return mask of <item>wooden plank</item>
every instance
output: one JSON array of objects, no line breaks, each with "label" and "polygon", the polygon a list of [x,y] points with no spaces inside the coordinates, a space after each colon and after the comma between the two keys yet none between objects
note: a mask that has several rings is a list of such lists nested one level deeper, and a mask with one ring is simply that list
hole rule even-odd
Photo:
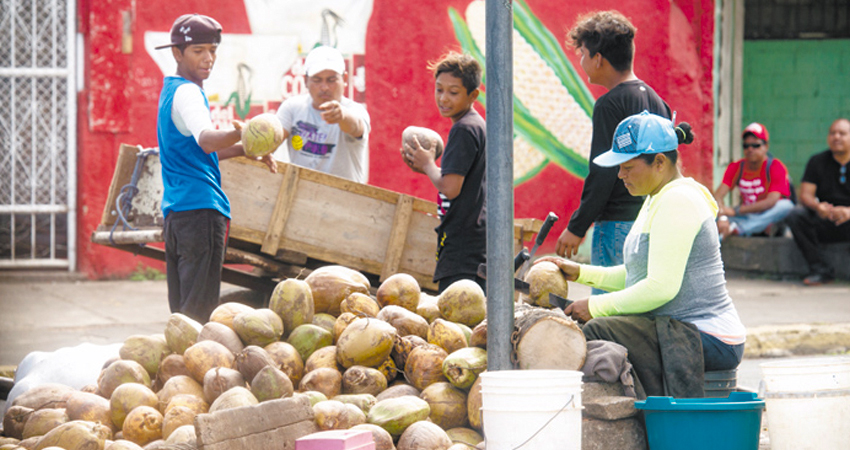
[{"label": "wooden plank", "polygon": [[275,206],[261,247],[261,252],[267,254],[276,255],[279,249],[282,234],[290,213],[298,185],[299,170],[297,166],[293,165],[287,165],[283,175],[283,179],[275,202]]},{"label": "wooden plank", "polygon": [[226,447],[213,447],[217,444],[228,444],[227,448],[231,450],[265,448],[282,448],[277,444],[273,446],[265,445],[257,445],[258,440],[264,442],[273,437],[277,440],[284,440],[294,442],[298,438],[316,431],[312,407],[308,398],[302,394],[291,397],[263,402],[256,405],[230,409],[204,414],[197,415],[194,420],[199,448],[208,450]]},{"label": "wooden plank", "polygon": [[125,144],[120,145],[115,170],[109,187],[106,202],[102,214],[101,223],[105,225],[113,225],[117,218],[112,213],[115,207],[115,201],[124,185],[130,181],[135,167],[136,155],[142,150],[142,146],[133,146]]},{"label": "wooden plank", "polygon": [[91,242],[105,245],[120,244],[144,244],[164,241],[162,228],[156,229],[149,229],[122,231],[116,230],[114,233],[110,231],[94,231],[91,236]]},{"label": "wooden plank", "polygon": [[401,259],[406,239],[411,218],[413,203],[413,198],[407,195],[400,195],[396,208],[393,221],[392,230],[386,248],[386,255],[379,280],[383,281],[392,275],[398,273]]}]

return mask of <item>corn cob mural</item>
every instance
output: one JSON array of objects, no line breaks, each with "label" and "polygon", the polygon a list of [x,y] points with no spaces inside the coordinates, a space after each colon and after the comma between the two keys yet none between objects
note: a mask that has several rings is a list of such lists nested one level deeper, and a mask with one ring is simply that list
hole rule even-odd
[{"label": "corn cob mural", "polygon": [[[558,40],[539,20],[523,0],[515,0],[514,5],[513,56],[514,118],[514,184],[518,185],[532,178],[551,161],[579,178],[586,177],[592,130],[591,116],[594,100],[584,83],[563,52]],[[449,15],[461,47],[485,65],[485,1],[477,0],[469,4],[463,18],[454,8],[449,8]],[[479,101],[486,106],[486,96],[480,95]]]}]

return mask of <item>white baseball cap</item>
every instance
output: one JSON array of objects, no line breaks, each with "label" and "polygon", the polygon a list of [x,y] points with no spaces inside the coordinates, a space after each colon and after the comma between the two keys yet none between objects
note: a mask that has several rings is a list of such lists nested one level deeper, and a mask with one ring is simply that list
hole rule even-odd
[{"label": "white baseball cap", "polygon": [[307,76],[312,76],[325,70],[332,70],[339,74],[345,73],[345,63],[342,54],[335,48],[327,46],[319,46],[310,51],[305,60],[304,67]]}]

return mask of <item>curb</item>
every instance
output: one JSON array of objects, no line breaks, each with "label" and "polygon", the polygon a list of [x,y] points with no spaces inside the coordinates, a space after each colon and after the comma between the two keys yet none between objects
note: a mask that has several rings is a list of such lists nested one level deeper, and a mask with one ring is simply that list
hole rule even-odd
[{"label": "curb", "polygon": [[748,329],[744,358],[763,358],[797,356],[825,354],[840,354],[850,352],[850,323],[842,324],[813,324],[775,325],[755,327]]}]

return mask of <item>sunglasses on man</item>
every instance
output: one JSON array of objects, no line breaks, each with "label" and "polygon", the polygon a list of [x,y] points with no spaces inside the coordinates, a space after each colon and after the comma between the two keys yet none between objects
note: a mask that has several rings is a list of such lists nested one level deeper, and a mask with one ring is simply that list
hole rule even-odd
[{"label": "sunglasses on man", "polygon": [[754,148],[759,148],[764,144],[760,143],[756,143],[746,144],[747,143],[743,144],[743,149]]}]

